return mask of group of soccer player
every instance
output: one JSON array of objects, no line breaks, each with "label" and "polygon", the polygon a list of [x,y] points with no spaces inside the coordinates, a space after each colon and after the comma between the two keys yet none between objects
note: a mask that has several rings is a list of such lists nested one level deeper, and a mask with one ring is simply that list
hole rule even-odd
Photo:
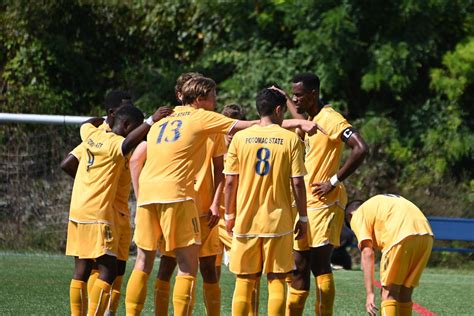
[{"label": "group of soccer player", "polygon": [[[137,199],[133,239],[137,247],[135,266],[127,283],[125,301],[127,315],[140,315],[146,300],[147,284],[158,250],[161,257],[154,288],[154,315],[167,315],[170,297],[170,280],[177,265],[178,269],[172,296],[174,315],[191,315],[195,301],[196,277],[199,268],[203,279],[203,298],[208,315],[221,315],[220,267],[224,248],[229,252],[231,272],[236,275],[232,306],[232,315],[258,315],[260,276],[265,273],[268,281],[268,315],[303,315],[310,288],[312,271],[315,278],[317,315],[333,315],[335,287],[330,261],[332,250],[339,245],[341,229],[345,221],[355,231],[361,251],[367,297],[366,310],[374,316],[377,311],[374,293],[374,248],[382,249],[381,279],[382,285],[382,311],[387,315],[411,315],[411,295],[431,254],[432,233],[426,218],[411,202],[397,195],[378,195],[365,202],[358,200],[349,203],[342,182],[354,172],[363,161],[368,149],[362,137],[341,114],[320,100],[319,78],[310,72],[293,76],[291,97],[277,86],[268,87],[258,92],[255,106],[261,119],[247,122],[242,107],[235,104],[224,107],[223,114],[216,113],[216,83],[198,73],[185,73],[178,78],[175,89],[176,97],[180,104],[172,109],[163,106],[145,121],[141,111],[133,106],[130,95],[122,91],[112,91],[105,99],[107,119],[94,118],[82,124],[80,131],[82,141],[60,165],[74,180],[68,227],[66,254],[75,257],[75,270],[70,286],[71,315],[114,315],[117,310],[132,235],[128,202],[131,182]],[[340,167],[344,143],[350,148],[349,156]],[[288,109],[293,119],[283,119]]]}]

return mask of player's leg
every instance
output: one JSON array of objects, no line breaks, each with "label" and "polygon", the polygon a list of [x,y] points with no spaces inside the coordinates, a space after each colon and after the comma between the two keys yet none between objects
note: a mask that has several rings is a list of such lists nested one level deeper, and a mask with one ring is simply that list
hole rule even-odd
[{"label": "player's leg", "polygon": [[198,268],[198,263],[199,245],[194,244],[189,246],[174,249],[176,256],[178,267],[178,273],[176,277],[173,294],[173,299],[174,315],[189,315],[191,308],[191,302],[196,281],[196,277]]},{"label": "player's leg", "polygon": [[401,285],[391,284],[387,285],[382,287],[381,294],[381,315],[392,316],[398,316],[399,314],[398,302]]},{"label": "player's leg", "polygon": [[207,216],[200,218],[201,238],[201,245],[199,253],[199,266],[203,281],[203,296],[206,308],[207,315],[213,316],[214,315],[220,315],[221,295],[221,290],[217,273],[216,264],[216,256],[221,252],[218,227],[209,228]]},{"label": "player's leg", "polygon": [[90,274],[92,267],[93,260],[89,259],[80,259],[77,257],[75,257],[75,265],[73,277],[71,281],[70,288],[70,299],[71,315],[77,316],[85,316],[87,313],[88,300],[87,291],[87,285],[86,283]]},{"label": "player's leg", "polygon": [[176,259],[169,255],[162,255],[160,258],[160,263],[157,276],[154,287],[155,288],[154,295],[155,315],[158,316],[163,315],[163,316],[168,314],[170,291],[170,280],[172,276],[177,265]]},{"label": "player's leg", "polygon": [[398,315],[401,316],[408,316],[412,315],[413,302],[412,301],[412,294],[414,289],[413,287],[409,287],[401,286],[400,288],[398,300]]},{"label": "player's leg", "polygon": [[134,268],[127,284],[126,295],[125,299],[126,305],[126,315],[140,315],[146,299],[147,283],[149,276],[153,268],[154,261],[158,247],[158,242],[161,238],[162,234],[160,223],[160,219],[162,206],[154,204],[138,207],[135,220],[135,228],[134,239],[137,246],[137,256]]},{"label": "player's leg", "polygon": [[99,275],[99,271],[97,263],[94,261],[93,263],[91,272],[89,277],[87,281],[87,289],[88,293],[91,293],[94,283],[97,279]]},{"label": "player's leg", "polygon": [[177,260],[178,270],[173,293],[174,315],[187,315],[191,310],[192,297],[195,284],[198,265],[199,248],[201,243],[201,237],[199,219],[197,210],[193,200],[169,204],[163,212],[160,220],[160,224],[163,229],[163,235],[165,242],[166,251],[174,251]]},{"label": "player's leg", "polygon": [[333,248],[331,244],[315,248],[311,248],[311,270],[315,276],[316,288],[316,315],[332,315],[335,295],[335,286],[330,262]]},{"label": "player's leg", "polygon": [[116,315],[121,295],[121,290],[123,279],[124,273],[125,275],[126,265],[126,261],[122,260],[117,260],[117,275],[112,285],[109,302],[106,313],[107,316],[112,316]]},{"label": "player's leg", "polygon": [[311,272],[311,267],[310,263],[311,255],[310,251],[302,251],[294,250],[293,255],[295,263],[295,268],[293,271],[291,278],[291,283],[288,289],[288,294],[286,311],[286,315],[297,316],[303,315],[304,308],[306,300],[309,294],[311,280],[310,276]]},{"label": "player's leg", "polygon": [[94,282],[94,286],[90,295],[90,302],[88,310],[88,315],[104,315],[104,314],[109,302],[111,290],[111,287],[116,277],[117,273],[117,261],[115,256],[109,255],[104,255],[96,259],[99,269],[99,275],[98,279]]}]

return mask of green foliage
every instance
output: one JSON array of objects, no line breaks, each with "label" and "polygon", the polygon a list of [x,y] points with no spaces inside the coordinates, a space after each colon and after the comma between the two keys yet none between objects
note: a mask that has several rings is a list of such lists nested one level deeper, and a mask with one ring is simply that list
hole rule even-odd
[{"label": "green foliage", "polygon": [[[3,1],[0,7],[0,61],[1,111],[8,112],[67,114],[102,114],[103,96],[111,89],[122,88],[130,90],[134,95],[136,104],[149,114],[159,105],[175,105],[174,81],[181,72],[197,71],[215,79],[219,86],[219,106],[232,102],[243,103],[251,117],[255,118],[254,98],[258,90],[267,85],[277,83],[289,92],[291,78],[296,72],[313,71],[321,77],[321,95],[345,114],[371,146],[371,152],[365,164],[350,179],[350,193],[374,194],[382,191],[413,192],[421,202],[423,193],[431,198],[440,194],[445,202],[450,199],[442,193],[443,183],[449,183],[457,188],[457,194],[472,197],[457,205],[465,210],[473,207],[473,168],[474,88],[474,0],[373,1],[323,0],[205,1],[201,0],[122,1],[37,1]],[[456,199],[455,189],[450,198]]]}]

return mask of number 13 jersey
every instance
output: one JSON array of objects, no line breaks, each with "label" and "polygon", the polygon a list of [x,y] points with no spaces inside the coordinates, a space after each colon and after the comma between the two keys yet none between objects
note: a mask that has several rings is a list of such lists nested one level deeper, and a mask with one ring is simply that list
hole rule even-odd
[{"label": "number 13 jersey", "polygon": [[137,201],[138,206],[156,203],[172,203],[195,199],[194,181],[197,173],[204,162],[206,154],[206,143],[209,135],[219,133],[223,134],[229,132],[237,121],[214,112],[201,109],[196,109],[190,106],[176,106],[173,114],[153,124],[147,136],[147,159],[139,179],[140,194]]},{"label": "number 13 jersey", "polygon": [[228,175],[239,175],[239,182],[236,205],[236,220],[234,228],[234,237],[277,237],[291,233],[293,229],[293,219],[291,209],[290,177],[303,177],[306,173],[303,157],[303,150],[298,136],[294,133],[286,130],[274,124],[267,126],[256,125],[235,134],[230,145],[226,159],[224,173]]}]

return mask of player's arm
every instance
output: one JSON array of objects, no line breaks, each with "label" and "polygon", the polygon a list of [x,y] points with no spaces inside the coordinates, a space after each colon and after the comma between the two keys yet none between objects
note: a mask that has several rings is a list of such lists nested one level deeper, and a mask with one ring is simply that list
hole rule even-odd
[{"label": "player's arm", "polygon": [[132,185],[135,193],[136,198],[138,198],[139,190],[139,177],[146,159],[147,157],[147,143],[144,141],[137,146],[132,155],[129,162],[129,167],[132,181]]},{"label": "player's arm", "polygon": [[375,257],[372,242],[371,240],[364,240],[360,243],[361,255],[361,266],[363,271],[364,279],[364,283],[366,291],[366,305],[365,303],[366,311],[371,315],[376,315],[378,310],[377,306],[375,305],[374,282],[374,267]]},{"label": "player's arm", "polygon": [[214,188],[213,201],[210,207],[210,211],[208,219],[208,227],[211,228],[218,224],[220,217],[219,211],[222,192],[224,187],[225,178],[223,173],[224,167],[224,161],[223,156],[214,157],[212,158],[213,168],[213,174]]},{"label": "player's arm", "polygon": [[[299,129],[310,136],[315,134],[318,130],[327,136],[327,132],[323,129],[317,124],[311,121],[304,119],[287,119],[282,122],[282,127],[286,129]],[[301,135],[298,136],[302,137]]]},{"label": "player's arm", "polygon": [[60,165],[61,169],[74,179],[76,174],[79,163],[79,161],[73,154],[69,153],[61,162]]},{"label": "player's arm", "polygon": [[360,134],[356,130],[351,127],[347,127],[342,133],[340,137],[351,149],[350,155],[336,174],[331,177],[330,180],[324,182],[311,184],[313,187],[312,192],[316,195],[323,196],[336,187],[338,183],[343,181],[351,175],[362,163],[368,152],[368,147]]},{"label": "player's arm", "polygon": [[170,108],[166,107],[159,107],[155,112],[155,113],[146,120],[140,125],[128,134],[122,144],[122,153],[124,156],[131,152],[145,137],[153,124],[163,118],[171,114],[174,111]]},{"label": "player's arm", "polygon": [[258,120],[246,121],[242,120],[238,120],[230,130],[228,133],[228,134],[232,135],[241,130],[251,127],[251,126],[259,124],[260,121]]},{"label": "player's arm", "polygon": [[304,180],[302,176],[300,177],[292,177],[291,179],[292,187],[295,199],[295,201],[299,216],[299,219],[295,226],[295,231],[294,231],[296,235],[295,239],[297,240],[302,238],[306,235],[307,229],[307,223],[308,219],[307,216],[307,207],[306,190]]},{"label": "player's arm", "polygon": [[226,175],[225,192],[225,217],[226,229],[228,234],[232,235],[232,231],[235,224],[236,208],[236,199],[239,180],[239,175],[235,174],[236,175]]},{"label": "player's arm", "polygon": [[93,117],[83,122],[81,125],[87,124],[91,124],[95,127],[99,127],[103,123],[105,119],[102,117]]}]

